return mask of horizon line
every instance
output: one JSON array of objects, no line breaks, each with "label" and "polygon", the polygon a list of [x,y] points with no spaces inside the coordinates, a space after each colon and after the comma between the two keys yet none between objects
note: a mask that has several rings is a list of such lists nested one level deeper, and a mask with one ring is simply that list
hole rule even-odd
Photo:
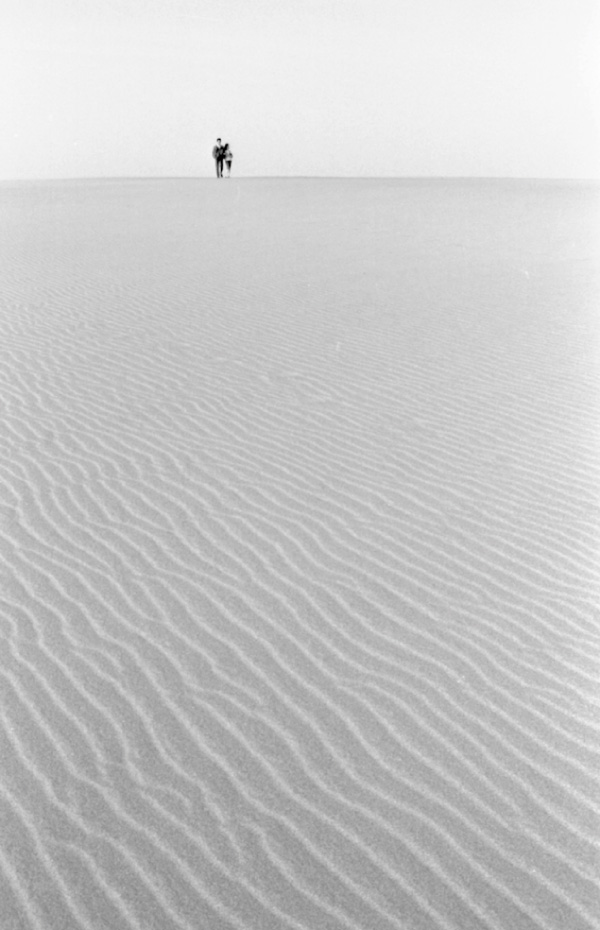
[{"label": "horizon line", "polygon": [[[300,175],[239,175],[223,178],[223,180],[246,181],[271,180],[320,180],[343,181],[349,180],[362,181],[513,181],[566,182],[600,182],[600,177],[511,175],[346,175]],[[107,175],[95,176],[86,176],[11,178],[0,179],[0,184],[37,183],[62,183],[131,181],[135,182],[152,181],[214,181],[221,180],[211,175]]]}]

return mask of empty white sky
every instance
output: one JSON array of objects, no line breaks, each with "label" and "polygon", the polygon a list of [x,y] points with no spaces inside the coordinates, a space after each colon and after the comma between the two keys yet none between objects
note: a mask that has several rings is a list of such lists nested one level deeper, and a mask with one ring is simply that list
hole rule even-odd
[{"label": "empty white sky", "polygon": [[217,135],[231,142],[236,175],[485,176],[598,177],[600,165],[600,0],[95,0],[0,0],[0,178],[212,175],[211,147]]}]

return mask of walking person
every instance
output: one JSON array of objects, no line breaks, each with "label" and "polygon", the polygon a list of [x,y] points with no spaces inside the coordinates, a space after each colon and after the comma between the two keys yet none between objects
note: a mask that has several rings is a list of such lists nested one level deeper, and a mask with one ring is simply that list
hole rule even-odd
[{"label": "walking person", "polygon": [[214,161],[215,159],[216,174],[217,178],[223,177],[223,153],[224,149],[222,145],[221,138],[217,138],[216,143],[213,147],[212,154]]},{"label": "walking person", "polygon": [[223,149],[223,156],[225,164],[227,168],[227,177],[230,177],[233,155],[230,148],[228,143],[225,143]]}]

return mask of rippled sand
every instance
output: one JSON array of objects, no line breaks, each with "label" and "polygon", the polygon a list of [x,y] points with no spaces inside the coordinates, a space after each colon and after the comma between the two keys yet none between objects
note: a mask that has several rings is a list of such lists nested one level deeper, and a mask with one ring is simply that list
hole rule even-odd
[{"label": "rippled sand", "polygon": [[600,188],[580,183],[213,179],[204,181],[112,181],[1,185],[0,340],[0,927],[17,930],[588,930],[599,925],[600,605]]}]

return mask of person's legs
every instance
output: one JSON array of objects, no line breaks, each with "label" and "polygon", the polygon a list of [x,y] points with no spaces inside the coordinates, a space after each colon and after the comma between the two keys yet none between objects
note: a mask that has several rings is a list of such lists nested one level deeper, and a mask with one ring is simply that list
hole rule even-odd
[{"label": "person's legs", "polygon": [[232,161],[230,160],[229,159],[226,163],[227,167],[227,176],[230,176],[231,172]]},{"label": "person's legs", "polygon": [[217,157],[215,160],[216,172],[217,179],[220,175],[219,170],[219,161]]},{"label": "person's legs", "polygon": [[222,177],[223,177],[223,159],[220,159],[219,162],[219,176]]}]

